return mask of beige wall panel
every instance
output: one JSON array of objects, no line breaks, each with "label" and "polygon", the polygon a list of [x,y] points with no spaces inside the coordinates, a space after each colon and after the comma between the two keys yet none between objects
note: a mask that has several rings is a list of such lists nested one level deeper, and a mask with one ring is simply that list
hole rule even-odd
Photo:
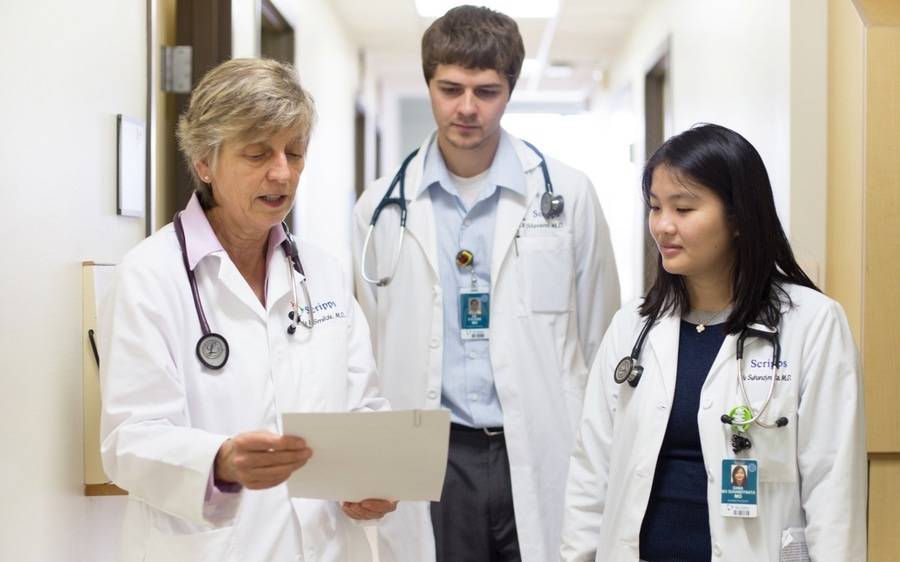
[{"label": "beige wall panel", "polygon": [[828,125],[828,138],[827,249],[826,292],[841,303],[847,314],[857,345],[861,346],[862,311],[864,155],[865,29],[857,11],[848,0],[830,0],[829,8]]},{"label": "beige wall panel", "polygon": [[853,0],[863,17],[867,26],[878,25],[900,25],[900,3],[896,0]]},{"label": "beige wall panel", "polygon": [[869,27],[867,31],[866,158],[865,242],[864,335],[863,359],[866,370],[870,452],[900,452],[900,418],[896,412],[897,401],[900,397],[900,377],[897,372],[900,361],[900,291],[897,284],[900,276],[900,129],[900,27]]},{"label": "beige wall panel", "polygon": [[900,455],[893,455],[888,458],[874,458],[870,460],[869,546],[869,562],[896,562],[900,551],[900,533],[898,533],[898,521],[900,521],[900,502],[897,501],[900,496]]}]

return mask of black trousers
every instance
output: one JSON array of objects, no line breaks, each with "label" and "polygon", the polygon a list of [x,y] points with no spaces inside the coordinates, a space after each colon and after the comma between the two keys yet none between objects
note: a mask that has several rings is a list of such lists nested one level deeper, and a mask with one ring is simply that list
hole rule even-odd
[{"label": "black trousers", "polygon": [[516,531],[508,457],[503,434],[489,436],[482,430],[451,424],[447,472],[440,502],[431,503],[431,513],[435,537],[437,562],[520,562],[521,558]]}]

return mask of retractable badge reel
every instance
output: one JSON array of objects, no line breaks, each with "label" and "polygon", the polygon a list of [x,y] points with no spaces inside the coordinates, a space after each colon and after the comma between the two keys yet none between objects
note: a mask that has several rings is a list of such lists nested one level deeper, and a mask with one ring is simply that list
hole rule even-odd
[{"label": "retractable badge reel", "polygon": [[490,295],[489,290],[479,288],[478,280],[474,270],[474,255],[470,250],[462,249],[456,254],[456,264],[462,271],[469,270],[471,274],[471,280],[470,287],[461,289],[459,298],[460,322],[460,335],[462,340],[485,340],[489,338],[490,307]]},{"label": "retractable badge reel", "polygon": [[753,414],[749,407],[745,405],[740,405],[734,407],[729,410],[727,416],[736,423],[731,424],[732,435],[731,442],[733,452],[737,454],[752,448],[752,443],[745,433],[749,430],[750,424],[742,424],[738,422],[753,419]]}]

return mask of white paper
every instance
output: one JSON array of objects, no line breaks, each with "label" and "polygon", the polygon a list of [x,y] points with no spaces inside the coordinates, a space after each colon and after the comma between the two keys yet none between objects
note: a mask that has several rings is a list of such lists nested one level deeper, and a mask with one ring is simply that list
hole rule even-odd
[{"label": "white paper", "polygon": [[406,410],[402,411],[341,413],[287,413],[283,415],[283,433],[303,437],[314,453],[305,466],[295,472],[288,481],[289,494],[293,497],[348,501],[360,501],[366,499],[383,499],[409,501],[436,501],[440,499],[446,469],[449,437],[449,412],[444,410]]}]

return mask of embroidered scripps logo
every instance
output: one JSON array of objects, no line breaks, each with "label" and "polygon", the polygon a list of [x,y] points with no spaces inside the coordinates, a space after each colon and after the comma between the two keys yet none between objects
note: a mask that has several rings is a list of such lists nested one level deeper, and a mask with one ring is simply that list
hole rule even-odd
[{"label": "embroidered scripps logo", "polygon": [[[750,368],[756,369],[758,368],[762,369],[763,368],[770,369],[774,366],[772,360],[762,360],[750,359]],[[788,361],[784,360],[779,360],[777,367],[779,369],[784,369],[788,367]]]},{"label": "embroidered scripps logo", "polygon": [[544,218],[540,210],[532,209],[527,212],[520,225],[520,228],[525,229],[556,229],[564,227],[561,219],[548,220]]},{"label": "embroidered scripps logo", "polygon": [[[312,306],[312,309],[314,313],[329,311],[337,308],[337,304],[332,300],[321,302]],[[300,307],[301,312],[309,313],[309,306],[305,304]]]},{"label": "embroidered scripps logo", "polygon": [[[335,301],[331,300],[327,301],[323,301],[312,306],[312,312],[314,325],[318,325],[322,323],[337,319],[346,317],[346,313],[340,309]],[[304,317],[309,315],[310,307],[303,303],[299,308],[301,313]],[[291,307],[293,310],[293,302],[291,302]]]},{"label": "embroidered scripps logo", "polygon": [[[766,369],[762,372],[751,372],[746,376],[746,380],[751,381],[771,381],[773,375],[772,370],[775,366],[772,360],[761,360],[751,359],[749,365],[751,369]],[[778,374],[776,380],[778,382],[790,382],[793,376],[788,372],[781,372],[789,367],[789,362],[786,360],[779,360],[777,363]]]}]

